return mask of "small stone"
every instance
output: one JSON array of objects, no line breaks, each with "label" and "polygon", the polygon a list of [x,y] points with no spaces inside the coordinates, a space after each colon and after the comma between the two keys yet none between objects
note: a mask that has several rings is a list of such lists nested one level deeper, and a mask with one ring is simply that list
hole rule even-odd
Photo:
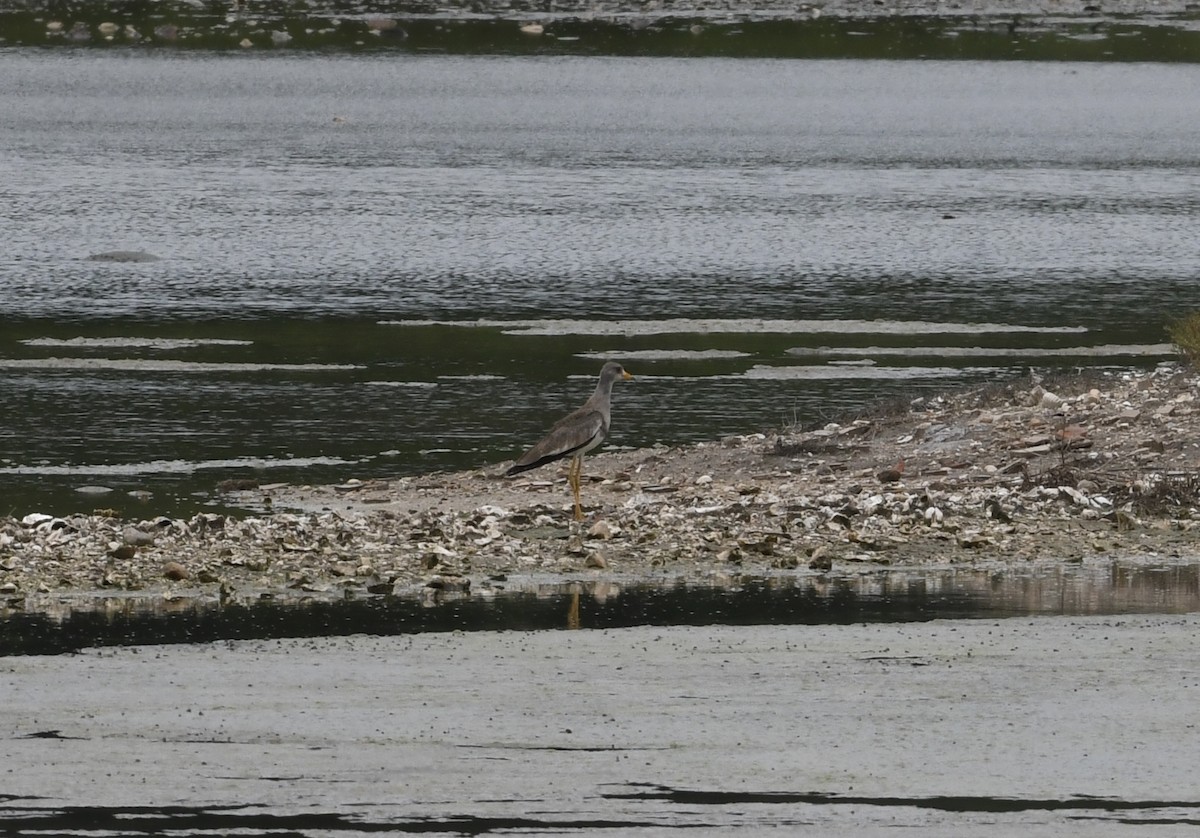
[{"label": "small stone", "polygon": [[987,498],[984,503],[985,516],[1000,523],[1011,523],[1011,517],[1003,508],[998,500],[994,498]]},{"label": "small stone", "polygon": [[766,556],[774,555],[777,538],[770,534],[760,539],[754,540],[739,540],[738,544],[742,552],[751,552]]},{"label": "small stone", "polygon": [[901,457],[895,465],[890,468],[884,469],[878,472],[876,476],[881,483],[894,483],[899,481],[903,478],[905,467],[905,459]]},{"label": "small stone", "polygon": [[978,548],[994,542],[993,539],[977,531],[970,531],[961,533],[956,536],[956,541],[960,547],[971,549]]},{"label": "small stone", "polygon": [[1136,518],[1122,511],[1117,511],[1114,516],[1114,522],[1118,531],[1127,532],[1136,529],[1138,523]]},{"label": "small stone", "polygon": [[718,553],[716,557],[718,561],[726,562],[736,564],[740,564],[744,557],[740,547],[736,547],[724,550]]},{"label": "small stone", "polygon": [[808,565],[810,569],[820,571],[828,571],[832,569],[833,565],[833,557],[830,551],[824,544],[813,550]]},{"label": "small stone", "polygon": [[1047,409],[1056,409],[1062,405],[1063,399],[1059,396],[1050,392],[1043,392],[1039,401],[1040,406]]},{"label": "small stone", "polygon": [[174,561],[169,561],[163,567],[163,576],[167,579],[173,581],[180,581],[190,578],[190,572],[181,564]]},{"label": "small stone", "polygon": [[612,539],[615,533],[614,527],[604,520],[601,520],[594,523],[587,533],[591,537],[606,540]]},{"label": "small stone", "polygon": [[599,552],[593,552],[587,556],[584,567],[598,569],[608,569],[608,563],[604,555]]},{"label": "small stone", "polygon": [[126,544],[133,546],[150,546],[154,544],[155,540],[154,535],[133,527],[126,527],[122,532],[122,537]]},{"label": "small stone", "polygon": [[470,587],[470,579],[464,577],[450,576],[438,576],[431,579],[426,583],[426,587],[435,590],[454,592],[468,592]]}]

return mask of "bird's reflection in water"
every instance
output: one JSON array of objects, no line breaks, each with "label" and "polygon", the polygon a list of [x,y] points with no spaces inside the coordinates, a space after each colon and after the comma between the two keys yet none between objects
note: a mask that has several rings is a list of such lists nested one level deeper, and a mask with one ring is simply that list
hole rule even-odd
[{"label": "bird's reflection in water", "polygon": [[580,615],[580,591],[578,585],[573,585],[570,594],[570,599],[567,613],[566,628],[570,630],[576,630],[581,628]]}]

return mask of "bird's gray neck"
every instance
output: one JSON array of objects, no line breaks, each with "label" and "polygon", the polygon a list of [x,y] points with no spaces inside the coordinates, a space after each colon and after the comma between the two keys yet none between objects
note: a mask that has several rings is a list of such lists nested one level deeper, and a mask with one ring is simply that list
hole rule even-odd
[{"label": "bird's gray neck", "polygon": [[610,378],[604,378],[599,381],[593,394],[589,400],[589,404],[596,410],[602,413],[605,419],[606,426],[610,415],[611,396],[614,380]]}]

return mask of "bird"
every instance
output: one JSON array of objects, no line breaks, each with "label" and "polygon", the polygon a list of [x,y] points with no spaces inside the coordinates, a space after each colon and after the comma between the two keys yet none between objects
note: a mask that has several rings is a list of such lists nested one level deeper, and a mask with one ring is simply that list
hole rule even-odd
[{"label": "bird", "polygon": [[634,377],[619,363],[610,360],[602,368],[595,391],[581,407],[556,422],[545,437],[522,454],[506,472],[506,476],[512,476],[570,456],[571,462],[568,478],[574,497],[574,516],[577,521],[582,520],[580,489],[583,455],[596,447],[607,437],[610,427],[612,385],[619,380],[630,380]]}]

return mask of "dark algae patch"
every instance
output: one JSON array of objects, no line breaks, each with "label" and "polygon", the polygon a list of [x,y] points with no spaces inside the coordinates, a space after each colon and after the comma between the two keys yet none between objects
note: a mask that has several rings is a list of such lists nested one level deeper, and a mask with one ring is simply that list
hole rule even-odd
[{"label": "dark algae patch", "polygon": [[[12,834],[61,832],[79,835],[160,834],[176,830],[216,832],[235,831],[241,835],[298,834],[333,831],[348,835],[381,833],[466,835],[473,836],[521,832],[590,833],[594,830],[662,828],[661,819],[642,821],[634,817],[605,818],[537,817],[463,815],[443,817],[404,817],[377,819],[359,813],[311,812],[290,813],[263,811],[258,807],[238,805],[198,807],[183,806],[143,807],[66,806],[62,807],[23,806],[0,802],[0,821]],[[695,818],[696,807],[726,808],[751,805],[789,807],[857,807],[906,808],[956,814],[1005,814],[1029,812],[1061,812],[1074,819],[1099,818],[1109,820],[1124,813],[1138,813],[1138,817],[1118,817],[1118,822],[1129,824],[1194,824],[1200,821],[1200,800],[1128,800],[1100,797],[1033,798],[973,796],[873,796],[815,792],[771,792],[677,789],[664,786],[632,784],[626,791],[602,792],[601,798],[614,801],[656,801],[689,809],[688,829],[705,829],[706,823]]]},{"label": "dark algae patch", "polygon": [[[1037,811],[1070,811],[1106,813],[1166,809],[1200,810],[1200,800],[1129,800],[1084,796],[1046,799],[980,796],[938,796],[920,797],[874,796],[813,792],[744,792],[674,788],[648,785],[629,791],[605,794],[606,798],[628,800],[658,800],[682,806],[732,806],[753,804],[835,806],[905,807],[956,813],[1007,813]],[[1146,820],[1155,823],[1175,823],[1181,821],[1173,820]]]}]

